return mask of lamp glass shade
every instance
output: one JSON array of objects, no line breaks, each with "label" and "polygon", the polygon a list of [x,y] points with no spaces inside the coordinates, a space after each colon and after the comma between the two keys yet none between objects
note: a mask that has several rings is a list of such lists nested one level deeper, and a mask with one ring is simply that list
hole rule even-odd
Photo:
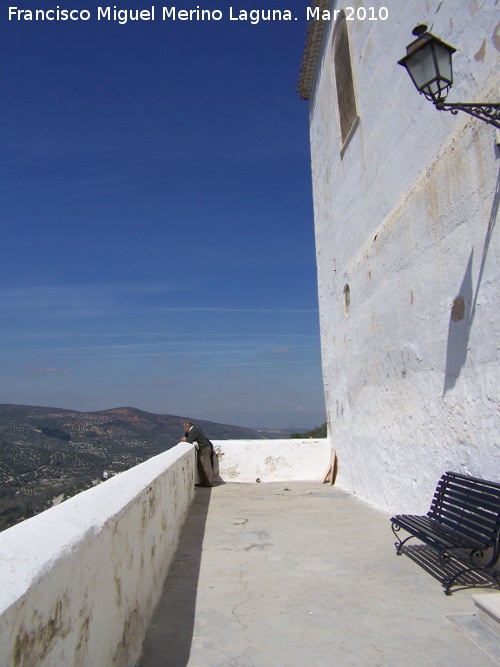
[{"label": "lamp glass shade", "polygon": [[407,55],[398,62],[405,67],[418,91],[434,102],[442,101],[446,96],[453,82],[452,65],[452,55],[456,49],[440,40],[429,33],[425,33],[407,47]]},{"label": "lamp glass shade", "polygon": [[439,77],[451,85],[453,83],[452,60],[452,54],[454,53],[455,49],[442,42],[436,40],[433,45],[434,47],[434,55],[436,64],[436,68],[439,73]]},{"label": "lamp glass shade", "polygon": [[431,43],[429,42],[409,56],[406,60],[405,65],[417,89],[421,92],[428,83],[436,77]]}]

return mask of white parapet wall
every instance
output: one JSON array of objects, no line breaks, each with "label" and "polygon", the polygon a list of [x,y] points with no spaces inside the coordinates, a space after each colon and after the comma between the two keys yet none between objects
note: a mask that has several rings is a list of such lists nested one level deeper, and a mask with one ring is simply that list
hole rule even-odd
[{"label": "white parapet wall", "polygon": [[328,439],[278,439],[276,440],[217,440],[212,441],[219,457],[220,477],[224,482],[263,482],[305,480],[321,480],[328,468],[330,457],[330,443]]},{"label": "white parapet wall", "polygon": [[[180,532],[193,497],[196,478],[195,450],[192,444],[181,443],[173,448],[0,534],[0,667],[133,667],[139,658],[146,631],[159,597],[178,543]],[[305,480],[321,482],[330,462],[330,445],[327,439],[287,440],[229,440],[213,441],[221,463],[219,481],[248,483]]]},{"label": "white parapet wall", "polygon": [[180,530],[194,495],[195,463],[194,446],[182,443],[173,448],[0,534],[0,667],[89,667],[133,666],[139,657],[146,630],[160,594],[178,543]]}]

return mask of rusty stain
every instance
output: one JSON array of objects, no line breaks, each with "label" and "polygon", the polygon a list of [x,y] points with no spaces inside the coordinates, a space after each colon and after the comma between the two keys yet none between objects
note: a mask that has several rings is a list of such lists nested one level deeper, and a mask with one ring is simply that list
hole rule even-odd
[{"label": "rusty stain", "polygon": [[74,662],[74,667],[86,667],[88,652],[88,647],[90,631],[91,612],[88,608],[88,601],[89,593],[88,588],[86,588],[83,597],[83,601],[79,612],[80,624],[78,635],[78,642],[75,649]]},{"label": "rusty stain", "polygon": [[154,491],[152,487],[148,487],[149,505],[149,517],[150,519],[154,516],[156,508],[156,496]]},{"label": "rusty stain", "polygon": [[268,456],[264,462],[268,468],[268,472],[275,472],[280,465],[284,467],[290,467],[285,458],[279,456],[277,457]]},{"label": "rusty stain", "polygon": [[114,577],[116,591],[117,605],[118,607],[121,606],[121,580],[116,574]]},{"label": "rusty stain", "polygon": [[86,662],[86,658],[88,654],[89,630],[90,621],[90,617],[86,616],[83,621],[80,627],[78,643],[75,650],[75,654],[74,661],[75,667],[85,667]]},{"label": "rusty stain", "polygon": [[469,9],[470,15],[474,18],[476,18],[477,14],[478,14],[479,8],[477,0],[473,0],[473,1],[469,3]]},{"label": "rusty stain", "polygon": [[480,48],[474,56],[475,60],[478,61],[484,61],[485,54],[486,48],[486,39],[484,39]]},{"label": "rusty stain", "polygon": [[493,32],[492,41],[493,44],[496,50],[500,52],[500,21],[496,26]]},{"label": "rusty stain", "polygon": [[372,42],[370,38],[368,38],[365,44],[363,57],[366,58],[368,57],[372,50]]},{"label": "rusty stain", "polygon": [[465,301],[463,296],[459,295],[454,301],[452,305],[451,313],[451,317],[452,321],[457,322],[464,319],[465,313]]},{"label": "rusty stain", "polygon": [[238,477],[240,473],[238,465],[232,465],[234,466],[230,466],[225,469],[225,473],[228,477],[233,478]]},{"label": "rusty stain", "polygon": [[[31,624],[37,628],[28,632],[22,625],[16,638],[13,657],[13,665],[16,667],[37,667],[50,651],[54,638],[58,636],[64,638],[70,632],[69,628],[64,629],[63,614],[63,600],[58,600],[53,613],[45,624],[43,623],[39,612],[35,610]],[[67,596],[65,596],[64,607],[68,606]]]},{"label": "rusty stain", "polygon": [[129,614],[129,616],[125,623],[121,640],[112,656],[112,665],[125,665],[130,663],[130,648],[137,644],[143,628],[143,623],[137,607]]},{"label": "rusty stain", "polygon": [[432,178],[428,178],[423,194],[424,194],[425,205],[427,217],[433,222],[437,222],[439,214],[439,203],[438,194],[436,189],[434,180]]},{"label": "rusty stain", "polygon": [[414,301],[414,295],[412,289],[410,292],[410,305],[413,305]]}]

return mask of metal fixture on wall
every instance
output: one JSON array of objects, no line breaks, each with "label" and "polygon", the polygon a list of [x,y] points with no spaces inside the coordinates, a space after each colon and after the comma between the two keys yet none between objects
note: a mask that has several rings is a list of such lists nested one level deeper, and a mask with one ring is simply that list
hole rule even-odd
[{"label": "metal fixture on wall", "polygon": [[481,102],[475,103],[446,103],[445,99],[453,83],[452,55],[457,50],[452,46],[447,44],[427,31],[427,25],[421,24],[415,27],[412,34],[418,38],[406,47],[407,55],[397,62],[406,68],[417,90],[433,103],[438,110],[448,111],[456,115],[459,111],[463,111],[500,129],[500,103]]}]

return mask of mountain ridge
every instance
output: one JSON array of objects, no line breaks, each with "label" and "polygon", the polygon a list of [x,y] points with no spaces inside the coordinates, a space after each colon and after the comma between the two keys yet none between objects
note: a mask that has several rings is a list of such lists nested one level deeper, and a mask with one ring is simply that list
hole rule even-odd
[{"label": "mountain ridge", "polygon": [[[165,414],[150,413],[133,407],[119,407],[100,411],[82,412],[70,409],[10,404],[0,404],[0,531],[51,506],[55,497],[69,497],[96,484],[108,475],[121,472],[175,446],[183,437],[182,425],[187,417]],[[265,439],[269,437],[252,429],[196,419],[196,424],[202,428],[210,439]]]}]

